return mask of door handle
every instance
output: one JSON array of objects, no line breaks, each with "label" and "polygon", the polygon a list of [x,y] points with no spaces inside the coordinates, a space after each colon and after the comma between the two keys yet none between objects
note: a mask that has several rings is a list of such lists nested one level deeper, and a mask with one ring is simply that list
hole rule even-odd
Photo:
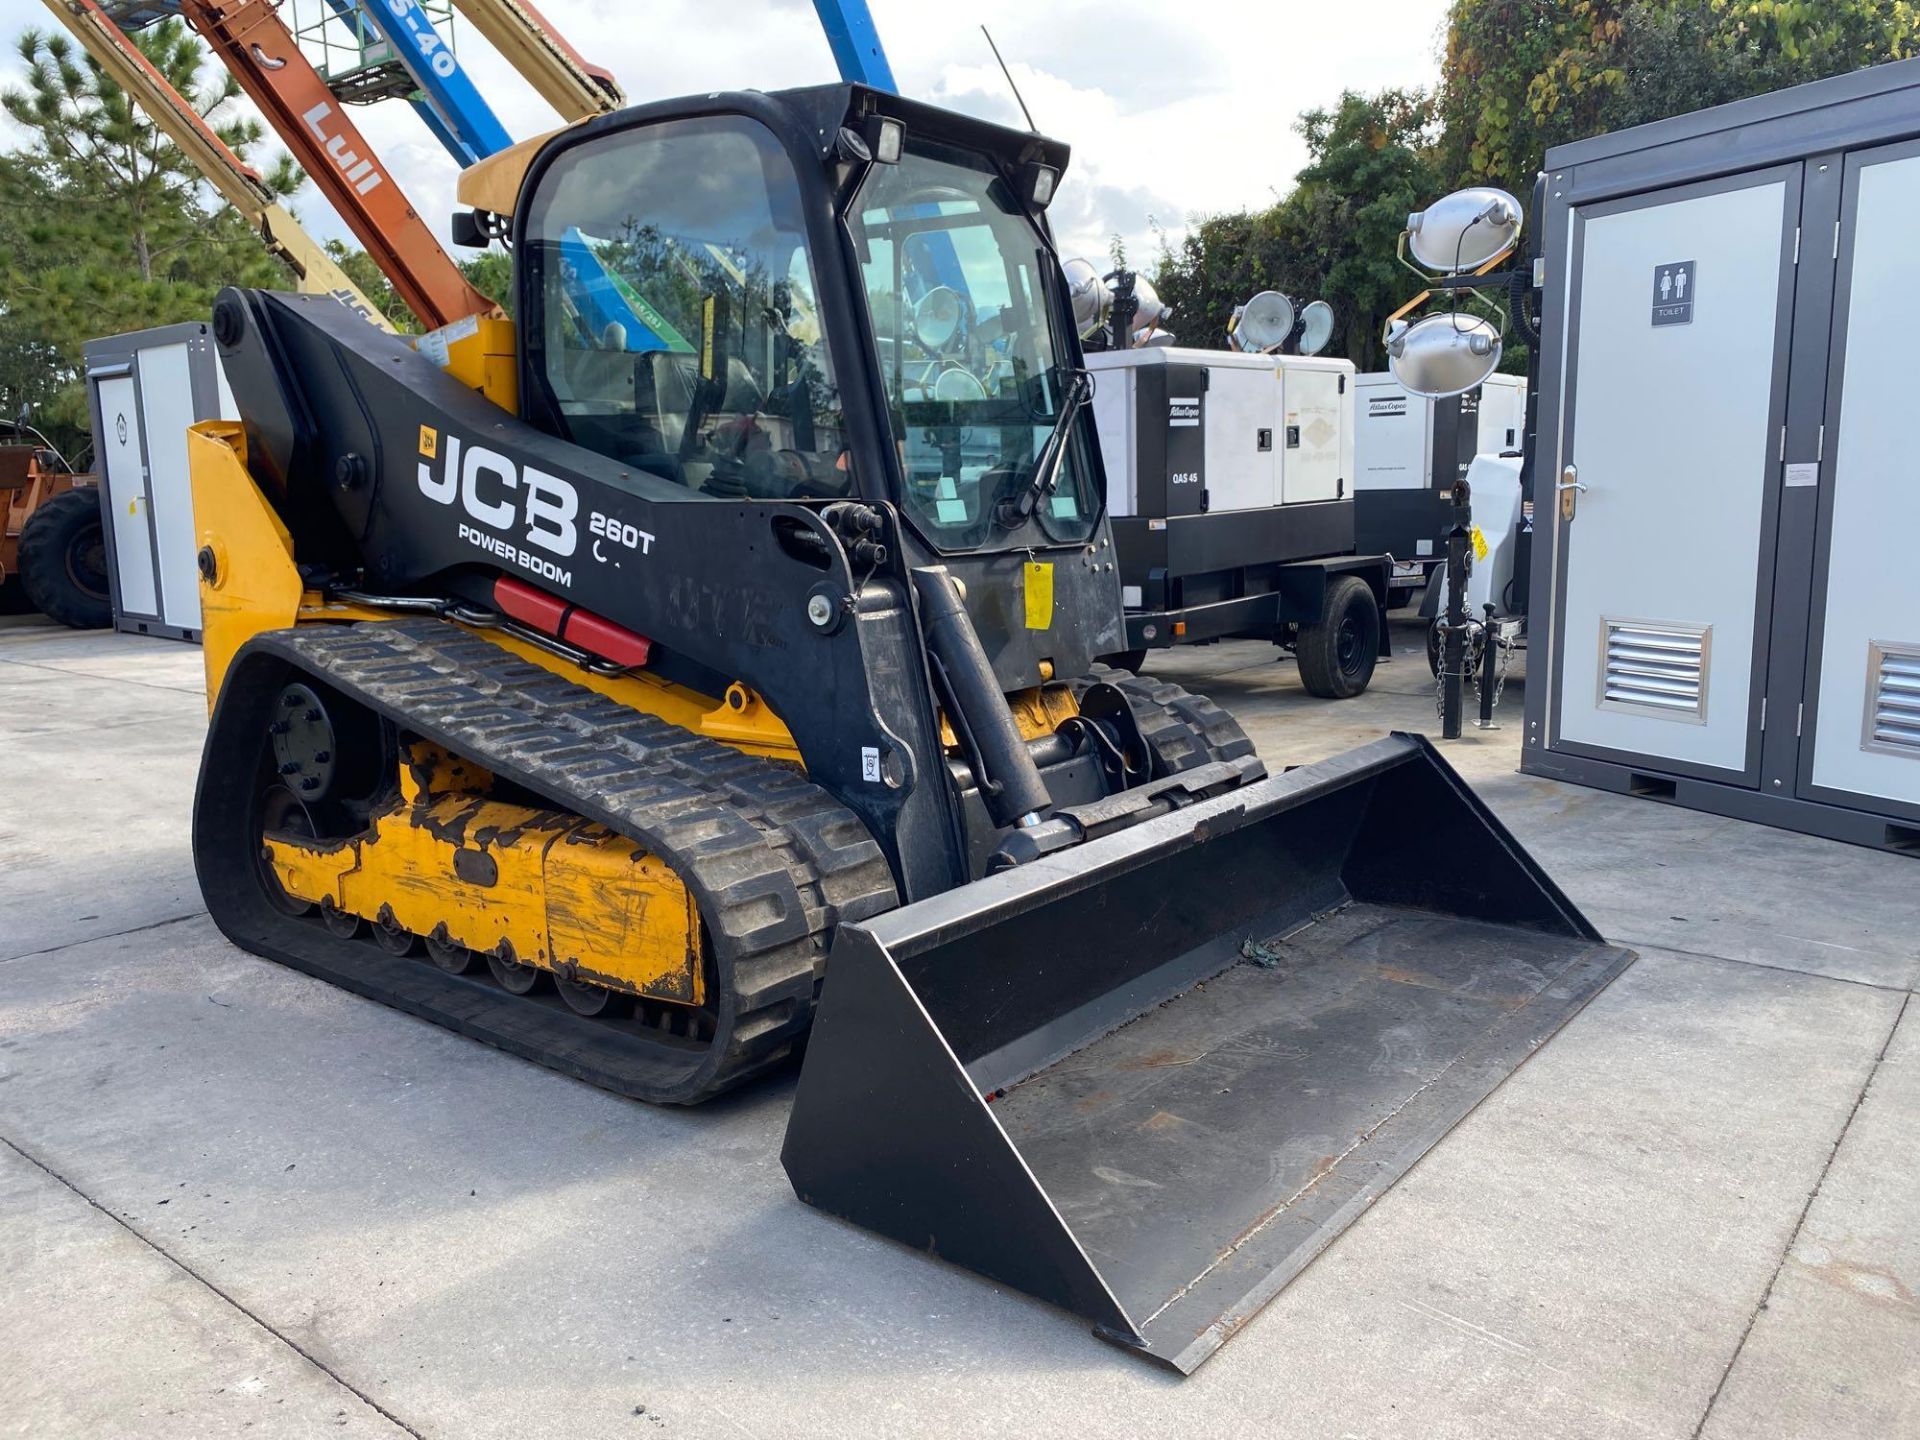
[{"label": "door handle", "polygon": [[1570,463],[1564,467],[1561,480],[1556,487],[1560,497],[1560,509],[1563,520],[1569,522],[1574,519],[1577,508],[1577,495],[1588,490],[1588,486],[1578,480],[1577,467]]}]

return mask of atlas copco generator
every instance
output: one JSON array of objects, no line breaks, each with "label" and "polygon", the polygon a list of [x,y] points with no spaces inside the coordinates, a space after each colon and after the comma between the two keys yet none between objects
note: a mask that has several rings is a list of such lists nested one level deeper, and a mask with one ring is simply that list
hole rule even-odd
[{"label": "atlas copco generator", "polygon": [[1347,360],[1156,346],[1087,355],[1095,380],[1093,407],[1109,488],[1108,502],[1126,612],[1127,650],[1109,660],[1136,671],[1152,649],[1241,637],[1269,639],[1297,656],[1303,686],[1314,695],[1343,699],[1362,693],[1390,644],[1382,618],[1392,566],[1388,556],[1355,554],[1354,453],[1355,370]]}]

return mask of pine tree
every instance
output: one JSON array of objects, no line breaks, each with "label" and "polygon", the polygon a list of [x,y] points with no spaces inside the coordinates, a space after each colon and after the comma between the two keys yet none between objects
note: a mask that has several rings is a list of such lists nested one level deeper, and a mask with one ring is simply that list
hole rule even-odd
[{"label": "pine tree", "polygon": [[[81,447],[87,425],[80,370],[87,339],[208,316],[217,291],[226,284],[286,287],[291,279],[244,220],[221,203],[188,160],[68,36],[28,30],[16,42],[25,84],[0,92],[0,109],[25,132],[25,144],[0,158],[0,189],[10,200],[0,211],[0,342],[0,383],[0,407],[10,419],[22,404],[42,406],[37,423]],[[238,155],[246,158],[264,136],[258,121],[225,113],[240,93],[233,79],[203,80],[209,60],[183,23],[170,19],[133,37],[155,67]],[[275,193],[289,196],[305,178],[284,154],[261,173]]]}]

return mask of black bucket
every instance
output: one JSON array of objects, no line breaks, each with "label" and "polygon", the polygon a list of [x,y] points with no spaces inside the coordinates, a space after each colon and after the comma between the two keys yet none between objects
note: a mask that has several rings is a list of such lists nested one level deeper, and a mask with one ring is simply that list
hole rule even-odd
[{"label": "black bucket", "polygon": [[1422,737],[1398,735],[842,930],[836,940],[782,1155],[803,1201],[1088,1317],[1102,1337],[1190,1373],[1633,958],[1602,939]]}]

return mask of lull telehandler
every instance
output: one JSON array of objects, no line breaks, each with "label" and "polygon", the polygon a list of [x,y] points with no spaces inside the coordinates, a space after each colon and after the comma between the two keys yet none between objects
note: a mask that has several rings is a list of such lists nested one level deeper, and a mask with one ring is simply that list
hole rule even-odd
[{"label": "lull telehandler", "polygon": [[[653,1102],[696,1102],[807,1050],[783,1158],[803,1200],[1078,1311],[1116,1342],[1190,1371],[1624,964],[1422,739],[1399,736],[1270,778],[1238,725],[1203,697],[1096,666],[1125,636],[1085,374],[1045,211],[1068,157],[1064,146],[854,85],[652,104],[578,125],[537,147],[511,206],[516,323],[484,317],[413,349],[324,298],[225,291],[213,320],[243,424],[200,426],[192,441],[212,719],[194,814],[195,860],[212,915],[239,945],[594,1083]],[[618,308],[582,302],[595,284],[618,290]]]}]

